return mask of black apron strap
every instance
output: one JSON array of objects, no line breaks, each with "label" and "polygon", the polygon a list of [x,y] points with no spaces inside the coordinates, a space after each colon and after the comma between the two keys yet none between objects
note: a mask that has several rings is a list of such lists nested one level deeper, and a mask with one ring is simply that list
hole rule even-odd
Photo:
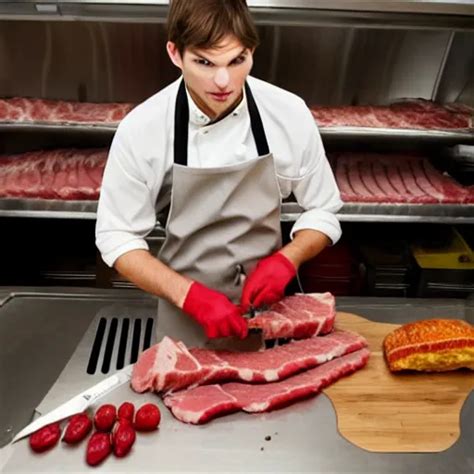
[{"label": "black apron strap", "polygon": [[[178,90],[176,101],[174,128],[174,163],[187,166],[188,162],[188,139],[189,117],[189,108],[184,80],[182,80]],[[270,152],[263,125],[260,114],[251,91],[247,83],[245,83],[245,89],[252,131],[256,144],[258,156],[268,155]]]},{"label": "black apron strap", "polygon": [[178,92],[176,102],[174,128],[174,163],[187,166],[188,150],[188,138],[189,116],[189,109],[185,85],[184,80],[182,80]]},{"label": "black apron strap", "polygon": [[268,155],[270,152],[263,125],[260,114],[254,99],[253,95],[246,81],[245,86],[248,107],[253,135],[255,140],[258,153],[258,156]]}]

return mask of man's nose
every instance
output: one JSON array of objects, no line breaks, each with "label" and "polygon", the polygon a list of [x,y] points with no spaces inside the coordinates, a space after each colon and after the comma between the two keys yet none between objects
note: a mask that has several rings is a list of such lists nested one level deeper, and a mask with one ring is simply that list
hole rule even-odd
[{"label": "man's nose", "polygon": [[214,80],[215,84],[221,89],[225,89],[227,86],[229,82],[229,73],[226,67],[220,67],[216,72]]}]

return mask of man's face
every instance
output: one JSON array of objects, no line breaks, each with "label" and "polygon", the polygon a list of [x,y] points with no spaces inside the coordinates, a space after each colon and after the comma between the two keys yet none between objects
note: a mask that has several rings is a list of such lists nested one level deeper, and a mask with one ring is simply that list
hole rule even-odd
[{"label": "man's face", "polygon": [[233,36],[228,36],[213,49],[186,49],[182,57],[176,49],[173,50],[173,43],[168,43],[168,51],[174,63],[182,69],[184,80],[192,98],[201,110],[213,119],[218,118],[236,105],[240,101],[244,84],[253,64],[253,52],[245,47]]}]

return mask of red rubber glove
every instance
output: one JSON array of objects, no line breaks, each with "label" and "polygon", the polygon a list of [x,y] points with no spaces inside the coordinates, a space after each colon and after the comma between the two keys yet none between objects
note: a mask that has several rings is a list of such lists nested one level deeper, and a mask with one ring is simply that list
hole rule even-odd
[{"label": "red rubber glove", "polygon": [[183,311],[189,315],[203,327],[208,338],[212,338],[232,336],[236,336],[242,339],[247,336],[248,329],[246,320],[242,316],[239,307],[234,304],[223,294],[194,281],[191,285],[186,296],[183,306]]},{"label": "red rubber glove", "polygon": [[255,268],[246,279],[242,293],[241,302],[242,313],[248,312],[250,306],[257,308],[265,304],[269,305],[282,299],[284,295],[284,291],[289,282],[295,277],[297,271],[294,265],[279,251],[269,256],[260,260],[257,264]]}]

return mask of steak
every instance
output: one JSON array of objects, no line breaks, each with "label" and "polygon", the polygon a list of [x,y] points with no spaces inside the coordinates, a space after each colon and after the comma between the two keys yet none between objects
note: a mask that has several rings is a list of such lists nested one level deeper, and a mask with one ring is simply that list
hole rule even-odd
[{"label": "steak", "polygon": [[183,343],[176,343],[166,336],[160,343],[143,352],[134,367],[131,384],[133,389],[138,392],[154,389],[157,393],[174,391],[194,385],[200,385],[228,381],[242,381],[256,383],[263,383],[281,380],[351,352],[358,350],[367,346],[366,340],[357,334],[346,331],[334,331],[330,335],[296,341],[260,352],[242,352],[218,351],[196,348],[187,350]]},{"label": "steak", "polygon": [[317,394],[325,387],[342,377],[350,374],[364,367],[369,359],[370,351],[364,348],[282,381],[267,384],[257,385],[238,383],[217,384],[198,387],[166,396],[164,402],[178,420],[186,423],[201,424],[221,415],[241,410],[250,413],[257,413],[269,411],[290,405],[298,401]]},{"label": "steak", "polygon": [[372,202],[376,199],[373,194],[369,191],[363,182],[358,163],[354,162],[350,166],[346,165],[347,173],[349,180],[351,186],[354,190],[358,199],[362,202]]},{"label": "steak", "polygon": [[339,107],[313,106],[311,111],[319,127],[364,127],[375,128],[440,130],[469,129],[473,127],[472,117],[474,113],[471,107],[460,104],[450,104],[442,105],[422,99],[416,99],[385,106],[343,106]]},{"label": "steak", "polygon": [[71,200],[95,200],[99,198],[101,184],[107,158],[107,149],[58,149],[56,150],[28,152],[23,154],[0,157],[0,197],[8,197]]},{"label": "steak", "polygon": [[472,187],[464,187],[448,176],[441,173],[433,167],[427,158],[420,156],[368,153],[339,153],[330,157],[330,161],[335,171],[336,180],[341,190],[341,197],[345,202],[368,203],[402,203],[425,204],[464,204],[474,202],[474,192]]},{"label": "steak", "polygon": [[387,167],[383,165],[378,161],[372,161],[371,165],[373,174],[376,181],[381,190],[384,201],[390,203],[399,202],[401,197],[397,191],[394,185],[390,182],[387,171]]},{"label": "steak", "polygon": [[299,339],[312,337],[321,334],[328,334],[333,328],[336,313],[334,297],[330,292],[324,293],[316,293],[305,295],[300,294],[292,296],[286,297],[279,302],[271,306],[269,310],[261,313],[249,320],[248,325],[249,329],[261,329],[264,340],[279,338],[292,338]]},{"label": "steak", "polygon": [[204,379],[208,372],[190,353],[186,347],[182,342],[176,342],[168,337],[164,337],[160,343],[153,346],[142,353],[133,368],[131,383],[133,389],[140,393],[152,389],[157,392],[161,392],[169,390],[179,390],[195,384]]},{"label": "steak", "polygon": [[[311,111],[319,127],[354,127],[420,129],[439,129],[443,130],[462,129],[469,129],[473,127],[472,118],[474,114],[473,109],[467,105],[455,103],[442,105],[422,99],[416,99],[385,106],[345,106],[339,107],[313,106]],[[90,103],[70,101],[15,97],[7,99],[0,99],[0,122],[18,123],[24,122],[29,123],[97,124],[117,125],[123,118],[135,105],[130,103]]]},{"label": "steak", "polygon": [[89,103],[55,100],[50,100],[30,98],[12,98],[10,99],[0,99],[0,122],[13,122],[17,123],[22,122],[32,123],[69,124],[102,124],[115,125],[119,123],[124,117],[135,105],[127,103]]},{"label": "steak", "polygon": [[195,357],[209,372],[203,383],[209,384],[229,380],[235,380],[256,383],[265,383],[284,379],[300,371],[315,367],[332,359],[367,346],[366,339],[354,333],[346,331],[335,331],[324,337],[318,337],[295,341],[289,344],[258,352],[209,351],[204,349],[191,349],[190,351]]},{"label": "steak", "polygon": [[339,189],[340,190],[341,198],[344,202],[352,202],[356,201],[358,196],[351,183],[348,176],[348,170],[346,165],[343,161],[338,159],[338,155],[336,154],[331,155],[330,164],[332,165]]}]

